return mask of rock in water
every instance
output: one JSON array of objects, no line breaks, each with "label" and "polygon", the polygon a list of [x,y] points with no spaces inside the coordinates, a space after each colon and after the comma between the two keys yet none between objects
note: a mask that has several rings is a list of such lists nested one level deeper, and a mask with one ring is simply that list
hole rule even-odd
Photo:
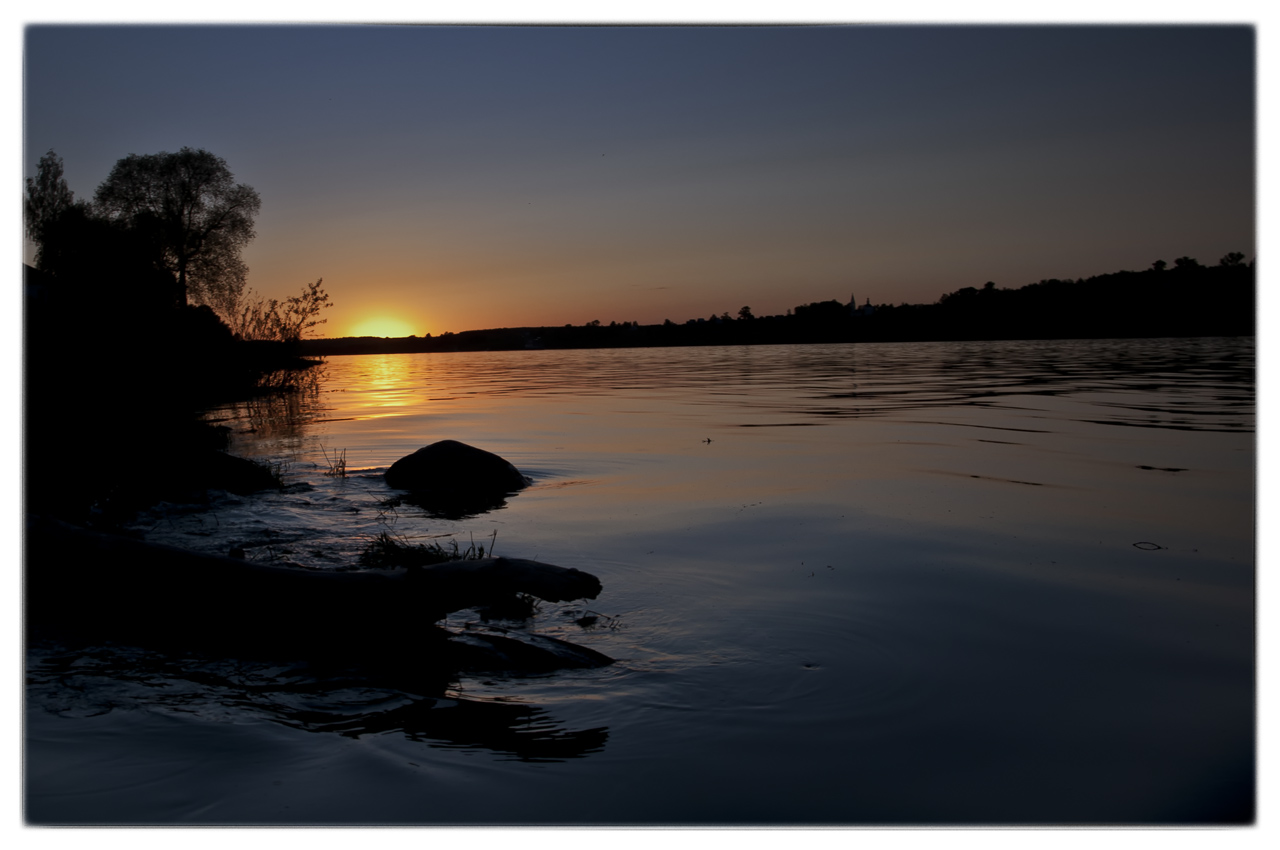
[{"label": "rock in water", "polygon": [[438,497],[471,500],[482,498],[499,499],[509,493],[527,486],[531,482],[509,462],[497,455],[454,440],[443,440],[424,447],[392,464],[385,475],[386,483],[392,488],[432,494]]}]

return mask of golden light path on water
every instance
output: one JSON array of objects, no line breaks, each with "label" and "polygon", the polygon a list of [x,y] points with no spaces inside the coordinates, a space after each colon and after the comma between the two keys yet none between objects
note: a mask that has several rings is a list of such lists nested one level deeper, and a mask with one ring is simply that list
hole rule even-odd
[{"label": "golden light path on water", "polygon": [[347,410],[356,420],[375,419],[400,415],[406,412],[409,405],[418,401],[410,376],[406,371],[402,360],[386,356],[370,356],[362,360],[358,367],[360,392],[352,394],[348,399],[357,402]]}]

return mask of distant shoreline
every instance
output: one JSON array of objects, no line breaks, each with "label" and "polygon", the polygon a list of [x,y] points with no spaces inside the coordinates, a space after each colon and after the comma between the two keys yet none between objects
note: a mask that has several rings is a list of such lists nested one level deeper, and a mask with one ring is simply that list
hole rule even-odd
[{"label": "distant shoreline", "polygon": [[[958,336],[902,339],[807,339],[782,341],[710,340],[704,341],[600,340],[598,344],[552,345],[529,346],[507,342],[529,331],[537,333],[545,328],[504,328],[462,332],[452,336],[448,345],[439,337],[410,337],[400,338],[352,337],[310,339],[300,341],[298,353],[305,357],[380,354],[478,352],[485,351],[591,350],[595,349],[764,345],[801,345],[843,343],[855,343],[999,341],[1020,341],[1070,339],[1139,339],[1256,336],[1252,333],[1124,334],[1100,336],[1007,336],[986,337]],[[639,326],[641,331],[662,326]]]},{"label": "distant shoreline", "polygon": [[734,318],[727,313],[676,323],[642,325],[632,322],[488,329],[405,338],[353,337],[301,340],[298,352],[305,356],[437,352],[879,342],[904,342],[1255,336],[1256,299],[1254,262],[1242,263],[1242,254],[1230,254],[1215,266],[1203,266],[1188,257],[1179,258],[1171,269],[1161,260],[1145,271],[1122,271],[1080,280],[1044,280],[1016,289],[964,287],[929,305],[847,304],[834,300],[801,305],[783,315],[756,317],[744,306]]}]

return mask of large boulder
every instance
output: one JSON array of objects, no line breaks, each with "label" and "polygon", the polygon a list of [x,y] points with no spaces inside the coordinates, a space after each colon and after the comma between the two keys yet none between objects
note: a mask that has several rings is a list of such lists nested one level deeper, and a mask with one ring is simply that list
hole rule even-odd
[{"label": "large boulder", "polygon": [[479,500],[500,500],[506,495],[526,486],[531,482],[509,462],[495,454],[454,440],[443,440],[424,447],[392,464],[385,474],[387,486],[446,501],[473,502]]}]

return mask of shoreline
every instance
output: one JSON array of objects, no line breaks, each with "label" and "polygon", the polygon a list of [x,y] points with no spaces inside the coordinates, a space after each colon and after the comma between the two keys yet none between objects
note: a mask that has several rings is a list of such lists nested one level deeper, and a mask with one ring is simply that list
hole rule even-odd
[{"label": "shoreline", "polygon": [[[1073,340],[1249,337],[1256,339],[1256,333],[1160,333],[1056,335],[1017,335],[979,336],[961,334],[891,338],[851,338],[847,335],[822,335],[809,339],[707,339],[703,340],[619,339],[604,339],[573,344],[551,344],[529,345],[523,341],[527,334],[557,330],[548,328],[503,328],[468,331],[437,337],[344,337],[307,339],[298,342],[298,354],[304,357],[380,354],[451,353],[493,351],[588,350],[594,349],[792,345],[959,342],[992,342]],[[640,326],[639,331],[662,326]]]}]

